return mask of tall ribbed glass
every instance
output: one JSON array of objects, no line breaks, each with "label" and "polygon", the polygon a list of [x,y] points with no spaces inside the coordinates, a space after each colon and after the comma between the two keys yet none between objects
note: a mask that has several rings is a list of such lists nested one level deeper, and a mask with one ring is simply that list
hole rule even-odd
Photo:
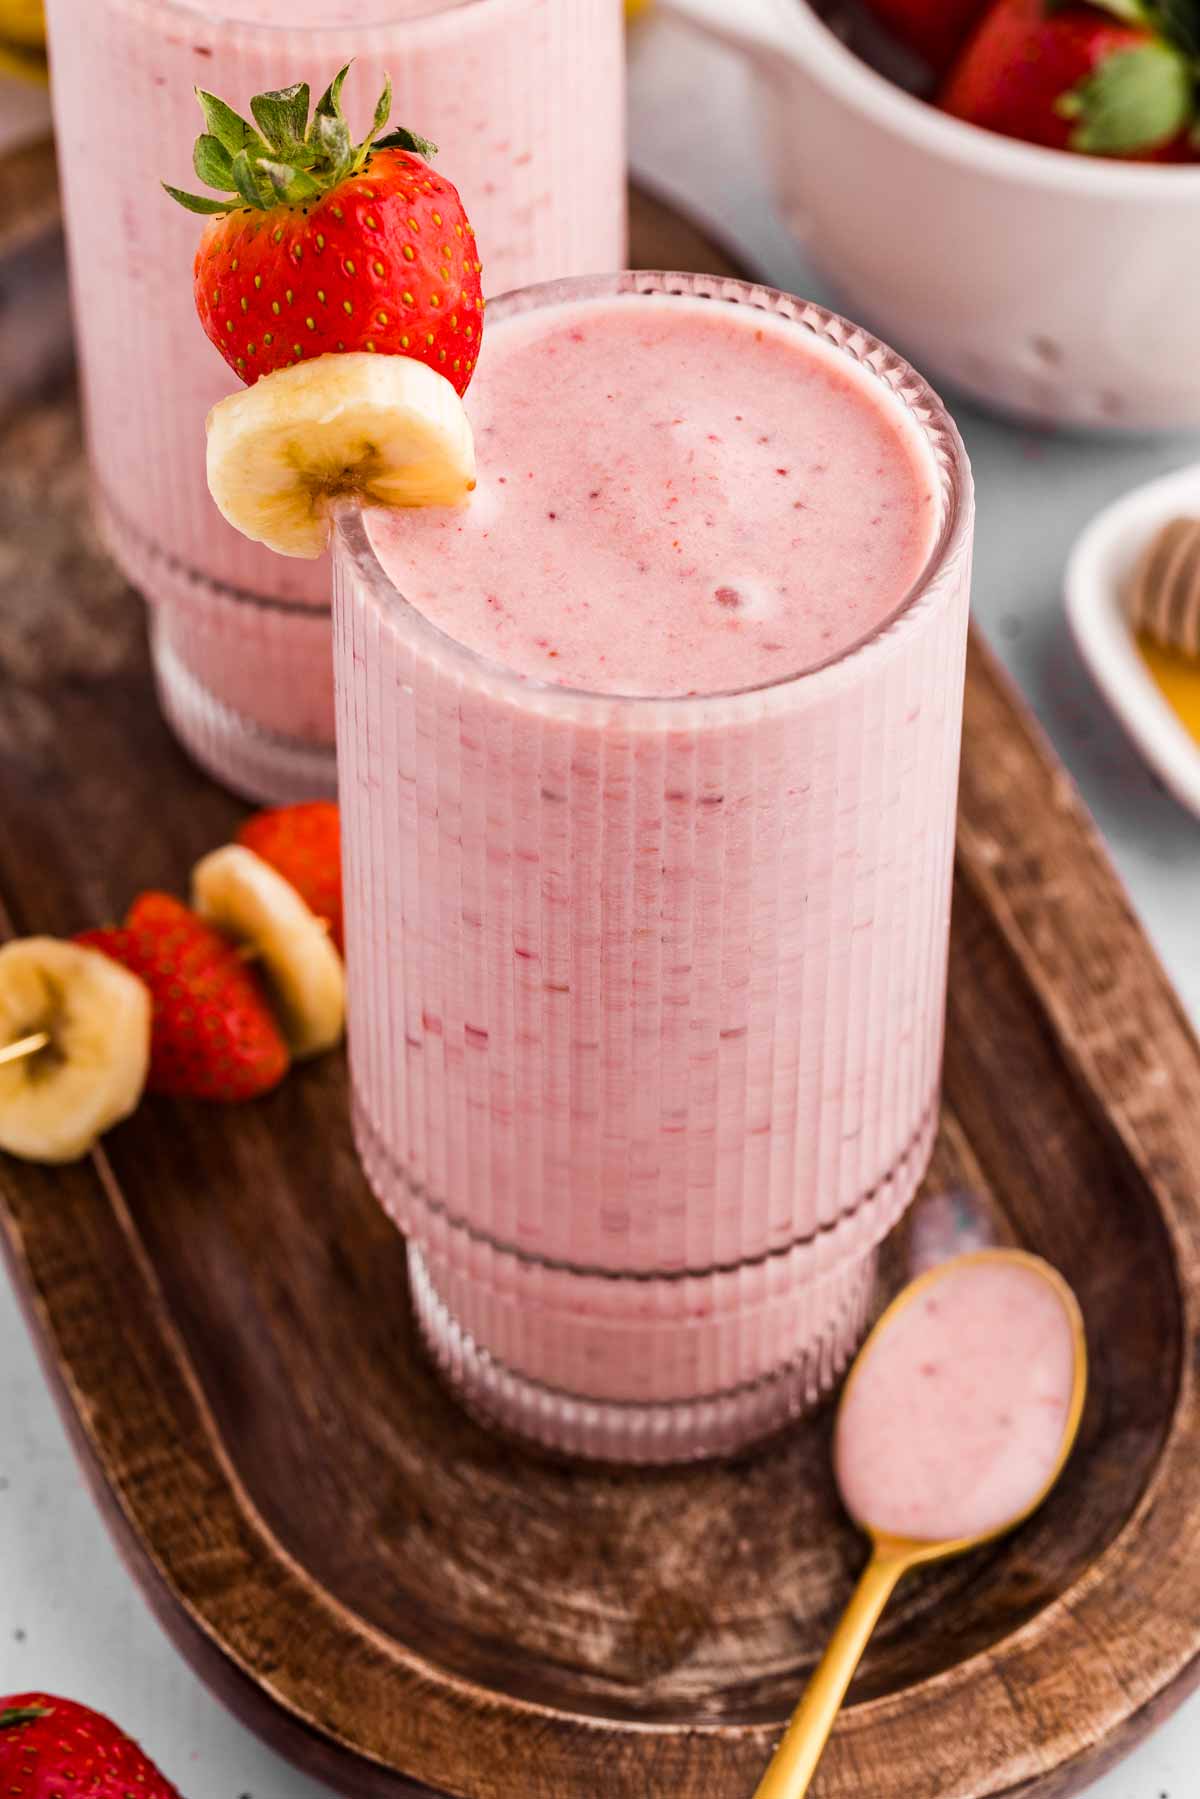
[{"label": "tall ribbed glass", "polygon": [[622,0],[208,0],[48,0],[55,113],[95,493],[105,534],[126,575],[151,601],[154,659],[163,707],[184,744],[215,776],[252,797],[280,801],[333,791],[335,779],[328,564],[287,561],[242,538],[223,521],[207,496],[203,422],[210,406],[239,385],[196,321],[191,298],[192,265],[202,222],[167,200],[158,181],[194,188],[190,153],[202,121],[191,90],[200,84],[244,111],[254,93],[306,78],[317,96],[341,64],[356,59],[344,93],[348,115],[365,132],[386,71],[396,87],[393,117],[439,142],[438,167],[459,187],[476,228],[488,294],[556,276],[617,267],[625,260]]},{"label": "tall ribbed glass", "polygon": [[671,699],[605,697],[525,680],[455,643],[410,607],[382,570],[360,516],[343,521],[335,554],[335,638],[356,1133],[369,1177],[408,1240],[415,1302],[434,1357],[470,1407],[503,1425],[567,1452],[649,1462],[727,1452],[789,1418],[829,1388],[858,1340],[869,1301],[877,1246],[911,1200],[930,1153],[938,1106],[972,524],[969,470],[955,429],[932,392],[902,361],[864,333],[812,305],[735,281],[637,274],[504,299],[494,312],[635,289],[766,308],[839,347],[898,395],[927,441],[936,472],[937,546],[918,586],[884,627],[814,672],[749,691]]}]

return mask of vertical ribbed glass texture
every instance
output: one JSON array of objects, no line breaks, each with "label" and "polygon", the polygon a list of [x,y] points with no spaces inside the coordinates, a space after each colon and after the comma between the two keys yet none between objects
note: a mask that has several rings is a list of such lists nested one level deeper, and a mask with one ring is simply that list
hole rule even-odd
[{"label": "vertical ribbed glass texture", "polygon": [[510,296],[496,310],[625,291],[675,292],[771,310],[854,356],[907,405],[933,453],[941,513],[939,543],[918,588],[882,629],[817,671],[762,688],[713,697],[657,699],[589,695],[523,680],[454,643],[414,611],[383,574],[359,517],[344,520],[335,556],[335,652],[350,965],[352,1074],[358,1141],[372,1184],[411,1242],[415,1300],[435,1358],[470,1405],[502,1424],[574,1453],[653,1461],[727,1451],[791,1417],[832,1384],[863,1328],[877,1246],[911,1199],[926,1165],[937,1121],[972,524],[970,477],[958,435],[934,394],[892,351],[819,307],[734,281],[641,273]]},{"label": "vertical ribbed glass texture", "polygon": [[281,559],[228,528],[209,499],[204,474],[205,413],[238,382],[200,330],[191,301],[192,267],[202,224],[163,195],[159,179],[192,189],[191,150],[202,121],[191,90],[200,84],[245,112],[252,94],[305,78],[318,95],[342,63],[355,59],[345,92],[348,115],[365,132],[386,71],[395,85],[393,117],[439,142],[438,166],[459,187],[477,230],[488,294],[548,278],[618,267],[625,261],[624,81],[621,0],[353,0],[49,0],[55,111],[92,470],[103,530],[123,570],[156,608],[153,645],[160,692],[173,728],[210,773],[254,797],[284,801],[334,789],[334,720],[329,621],[330,566]]}]

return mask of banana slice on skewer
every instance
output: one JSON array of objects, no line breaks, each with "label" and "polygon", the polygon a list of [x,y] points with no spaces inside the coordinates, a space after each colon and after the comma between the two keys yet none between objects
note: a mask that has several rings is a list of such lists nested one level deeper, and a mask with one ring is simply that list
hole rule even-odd
[{"label": "banana slice on skewer", "polygon": [[71,1162],[86,1154],[105,1130],[133,1112],[142,1094],[150,1058],[151,996],[139,978],[95,950],[45,937],[11,941],[0,948],[0,1149],[28,1160],[49,1163]]},{"label": "banana slice on skewer", "polygon": [[192,875],[192,903],[197,912],[223,933],[253,951],[275,1000],[281,1023],[294,1056],[314,1056],[340,1042],[345,1026],[345,978],[343,965],[325,927],[288,881],[254,852],[235,843],[216,850],[197,863]]},{"label": "banana slice on skewer", "polygon": [[345,351],[280,369],[218,403],[208,416],[207,471],[209,490],[225,518],[244,535],[284,555],[315,559],[328,545],[332,510],[341,503],[398,508],[462,505],[476,483],[473,434],[461,399],[449,381],[428,366],[408,357]]}]

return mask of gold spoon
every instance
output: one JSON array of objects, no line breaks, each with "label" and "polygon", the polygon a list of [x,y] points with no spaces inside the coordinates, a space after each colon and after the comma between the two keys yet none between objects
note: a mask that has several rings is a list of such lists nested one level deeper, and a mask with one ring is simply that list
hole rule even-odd
[{"label": "gold spoon", "polygon": [[1040,1488],[1015,1514],[978,1535],[936,1541],[895,1535],[874,1528],[865,1519],[855,1519],[871,1540],[872,1554],[858,1586],[758,1788],[753,1799],[800,1799],[807,1793],[852,1678],[882,1612],[901,1577],[918,1566],[965,1553],[1014,1529],[1041,1505],[1061,1475],[1076,1438],[1086,1396],[1087,1356],[1083,1321],[1075,1296],[1061,1275],[1041,1259],[1016,1249],[989,1249],[958,1257],[934,1268],[909,1285],[884,1312],[860,1352],[842,1393],[839,1422],[855,1383],[901,1313],[947,1275],[970,1265],[988,1262],[1018,1266],[1043,1279],[1060,1301],[1067,1318],[1073,1351],[1073,1376],[1058,1456]]}]

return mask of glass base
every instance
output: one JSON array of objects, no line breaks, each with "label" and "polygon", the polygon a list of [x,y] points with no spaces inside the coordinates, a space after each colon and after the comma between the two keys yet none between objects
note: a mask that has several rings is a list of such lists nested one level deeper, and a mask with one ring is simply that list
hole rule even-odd
[{"label": "glass base", "polygon": [[152,656],[159,697],[167,721],[189,755],[215,780],[255,803],[282,804],[336,796],[336,771],[331,615],[327,605],[277,599],[228,586],[173,557],[122,517],[99,489],[94,494],[97,521],[108,548],[129,581],[149,601]]},{"label": "glass base", "polygon": [[877,1270],[877,1252],[837,1272],[825,1282],[822,1295],[828,1309],[825,1321],[789,1365],[744,1386],[697,1398],[648,1403],[589,1400],[548,1387],[503,1365],[465,1332],[440,1295],[422,1250],[409,1244],[409,1267],[414,1306],[422,1336],[435,1366],[466,1410],[484,1424],[570,1457],[631,1465],[668,1465],[732,1456],[801,1417],[831,1392],[862,1338],[871,1309]]},{"label": "glass base", "polygon": [[734,1454],[797,1418],[831,1391],[861,1340],[873,1297],[879,1244],[909,1202],[929,1156],[929,1129],[923,1125],[892,1181],[866,1200],[845,1231],[825,1233],[793,1250],[695,1274],[601,1271],[546,1262],[506,1248],[452,1220],[407,1178],[355,1093],[352,1123],[368,1182],[409,1242],[410,1277],[417,1320],[433,1361],[465,1408],[483,1422],[567,1456],[637,1464],[684,1462]]},{"label": "glass base", "polygon": [[248,801],[270,805],[285,805],[317,799],[335,799],[338,791],[335,747],[270,733],[222,703],[194,677],[169,647],[151,614],[151,645],[155,679],[163,714],[185,751],[214,779]]}]

